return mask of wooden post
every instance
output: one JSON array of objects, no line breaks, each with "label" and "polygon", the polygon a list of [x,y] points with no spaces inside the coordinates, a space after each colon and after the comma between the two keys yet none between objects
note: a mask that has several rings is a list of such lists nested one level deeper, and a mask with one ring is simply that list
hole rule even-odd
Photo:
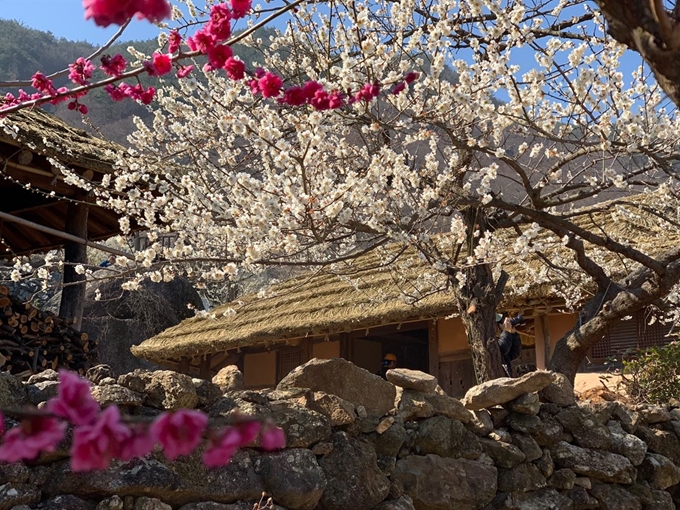
[{"label": "wooden post", "polygon": [[540,317],[540,322],[543,335],[545,368],[549,367],[552,353],[551,352],[551,339],[549,331],[549,327],[546,314],[542,314]]},{"label": "wooden post", "polygon": [[[86,284],[86,274],[78,274],[75,269],[76,264],[87,264],[87,246],[73,241],[68,240],[65,244],[63,287],[59,312],[59,316],[73,320],[73,327],[79,331],[82,326],[82,318],[85,300]],[[65,232],[83,239],[87,239],[88,233],[87,229],[89,205],[69,201],[65,226]],[[84,198],[83,195],[77,198]]]},{"label": "wooden post", "polygon": [[352,361],[352,343],[351,345],[352,340],[347,332],[340,335],[340,357],[348,361]]},{"label": "wooden post", "polygon": [[199,379],[211,380],[211,362],[212,354],[207,354],[201,357],[199,369]]},{"label": "wooden post", "polygon": [[439,365],[439,349],[438,334],[437,319],[433,319],[430,323],[428,330],[428,357],[429,373],[438,379]]}]

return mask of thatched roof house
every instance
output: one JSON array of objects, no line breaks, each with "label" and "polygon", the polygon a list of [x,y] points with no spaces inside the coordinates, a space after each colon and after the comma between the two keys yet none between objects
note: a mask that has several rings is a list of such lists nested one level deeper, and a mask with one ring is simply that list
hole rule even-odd
[{"label": "thatched roof house", "polygon": [[[443,362],[457,362],[456,370],[470,363],[466,337],[453,303],[451,293],[445,290],[445,278],[430,267],[410,249],[401,249],[394,245],[388,248],[372,252],[340,267],[334,266],[295,277],[217,308],[207,317],[193,317],[132,348],[133,354],[159,364],[188,371],[192,366],[201,368],[202,375],[207,376],[226,364],[242,363],[248,381],[248,357],[264,353],[278,353],[278,360],[269,359],[268,363],[275,366],[276,379],[283,377],[289,366],[321,354],[357,358],[357,340],[380,340],[383,348],[360,346],[364,356],[371,350],[371,361],[351,360],[374,371],[384,352],[396,349],[395,341],[403,340],[414,344],[410,354],[404,350],[402,357],[411,357],[411,364],[441,375]],[[574,316],[567,311],[561,287],[568,287],[584,275],[576,268],[558,270],[542,263],[536,254],[521,260],[509,257],[501,265],[510,275],[501,309],[521,312],[534,319],[531,330],[524,337],[528,350],[535,349],[524,361],[544,365],[549,356],[550,345],[573,325]],[[615,207],[589,217],[585,222],[594,222],[611,236],[620,239],[636,239],[638,248],[657,252],[664,247],[680,241],[680,232],[668,232],[660,222],[635,214],[613,214]],[[553,254],[565,251],[560,241],[542,233]],[[549,283],[534,278],[536,271],[544,271]],[[253,386],[262,383],[262,378],[254,378]],[[424,359],[417,351],[425,352]]]}]

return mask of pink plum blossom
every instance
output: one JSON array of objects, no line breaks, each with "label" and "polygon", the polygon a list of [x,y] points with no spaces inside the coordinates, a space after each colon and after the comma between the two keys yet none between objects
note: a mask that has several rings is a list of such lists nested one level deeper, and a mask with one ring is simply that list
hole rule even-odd
[{"label": "pink plum blossom", "polygon": [[128,21],[135,13],[139,19],[144,18],[153,23],[158,22],[171,16],[171,7],[167,0],[83,0],[83,5],[85,9],[85,19],[93,19],[96,25],[107,27],[112,24],[121,25]]},{"label": "pink plum blossom", "polygon": [[227,4],[221,3],[212,6],[211,10],[210,19],[206,29],[208,33],[212,35],[215,40],[219,42],[227,40],[231,35],[231,22],[232,14]]},{"label": "pink plum blossom", "polygon": [[193,71],[194,67],[193,65],[189,65],[187,66],[181,66],[179,70],[177,71],[176,76],[179,78],[184,78],[190,74]]},{"label": "pink plum blossom", "polygon": [[210,49],[208,53],[209,64],[203,67],[206,71],[210,71],[224,68],[228,59],[232,58],[233,52],[231,48],[227,45],[218,45]]},{"label": "pink plum blossom", "polygon": [[213,35],[205,29],[201,29],[203,30],[198,30],[195,34],[187,39],[187,44],[192,51],[198,51],[201,53],[206,54],[215,46],[217,42]]},{"label": "pink plum blossom", "polygon": [[284,448],[286,441],[284,431],[278,427],[270,425],[266,425],[263,429],[261,435],[261,447],[266,451],[271,451]]},{"label": "pink plum blossom", "polygon": [[206,466],[211,467],[217,467],[225,465],[229,462],[234,453],[238,450],[242,443],[242,437],[240,431],[235,427],[230,427],[219,431],[215,431],[210,439],[203,455],[203,461]]},{"label": "pink plum blossom", "polygon": [[231,6],[234,18],[237,19],[243,18],[251,9],[252,5],[252,0],[231,0]]},{"label": "pink plum blossom", "polygon": [[64,370],[59,370],[59,377],[60,382],[57,396],[47,402],[47,410],[53,414],[66,420],[76,425],[89,425],[95,421],[100,410],[100,406],[92,397],[89,382],[75,374]]},{"label": "pink plum blossom", "polygon": [[152,61],[144,62],[144,66],[150,76],[160,76],[164,75],[168,73],[172,70],[172,58],[171,54],[164,54],[156,52],[153,56]]},{"label": "pink plum blossom", "polygon": [[100,68],[108,75],[114,77],[118,77],[124,72],[127,65],[127,62],[123,56],[119,54],[117,54],[112,57],[105,55],[101,57],[101,64]]},{"label": "pink plum blossom", "polygon": [[4,434],[2,445],[0,445],[0,461],[11,462],[34,459],[43,451],[48,452],[54,451],[59,442],[65,437],[66,424],[54,418],[45,416],[32,416],[21,421],[20,425],[9,430]]},{"label": "pink plum blossom", "polygon": [[121,445],[119,456],[121,460],[126,461],[138,457],[142,457],[150,453],[155,445],[155,441],[147,427],[141,426],[134,426],[130,428],[131,433],[131,437]]},{"label": "pink plum blossom", "polygon": [[36,72],[32,77],[31,82],[32,86],[39,91],[44,94],[49,95],[53,95],[57,92],[53,85],[52,80],[48,79],[44,74],[40,72]]},{"label": "pink plum blossom", "polygon": [[278,96],[281,92],[282,86],[283,88],[283,83],[280,77],[270,72],[266,72],[258,81],[258,86],[260,91],[265,98],[274,97]]},{"label": "pink plum blossom", "polygon": [[97,421],[91,425],[79,426],[74,429],[73,442],[71,448],[71,469],[76,472],[87,471],[97,469],[106,469],[113,458],[120,456],[124,445],[130,441],[133,435],[130,429],[121,422],[119,409],[114,404],[102,412]]},{"label": "pink plum blossom", "polygon": [[240,80],[244,78],[245,74],[245,66],[243,62],[233,57],[229,57],[225,63],[224,68],[229,78],[233,80]]},{"label": "pink plum blossom", "polygon": [[202,435],[208,423],[208,417],[201,412],[189,410],[179,410],[174,412],[167,412],[160,415],[151,426],[150,431],[154,441],[160,443],[163,447],[167,458],[173,460],[181,455],[187,455],[196,448],[201,441]]},{"label": "pink plum blossom", "polygon": [[69,65],[69,74],[68,76],[70,80],[79,85],[86,85],[92,76],[95,68],[90,61],[84,58],[80,57],[73,63]]},{"label": "pink plum blossom", "polygon": [[172,30],[169,35],[168,40],[168,52],[172,54],[178,51],[180,47],[182,40],[181,36],[177,30]]}]

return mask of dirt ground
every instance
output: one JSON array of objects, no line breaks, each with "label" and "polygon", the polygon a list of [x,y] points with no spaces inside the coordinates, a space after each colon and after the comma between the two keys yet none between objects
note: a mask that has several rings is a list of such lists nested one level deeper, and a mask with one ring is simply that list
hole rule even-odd
[{"label": "dirt ground", "polygon": [[[601,372],[593,372],[591,373],[577,373],[575,378],[574,389],[576,393],[582,393],[593,388],[602,388],[604,384],[610,391],[615,391],[617,384],[621,377]],[[604,375],[608,375],[607,379],[603,381],[601,378]]]}]

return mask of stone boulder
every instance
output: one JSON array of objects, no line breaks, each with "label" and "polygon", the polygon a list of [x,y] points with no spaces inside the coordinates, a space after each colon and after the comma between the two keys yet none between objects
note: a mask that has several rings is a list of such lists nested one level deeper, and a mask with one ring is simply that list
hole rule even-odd
[{"label": "stone boulder", "polygon": [[434,413],[434,406],[428,401],[426,396],[420,392],[412,390],[400,388],[397,399],[398,400],[397,411],[398,416],[402,418],[404,422],[431,417]]},{"label": "stone boulder", "polygon": [[315,358],[293,370],[278,383],[277,390],[283,390],[291,388],[308,388],[316,391],[320,391],[337,396],[352,403],[355,407],[362,406],[369,415],[382,416],[393,408],[396,394],[394,385],[346,360],[338,358],[320,360]]},{"label": "stone boulder", "polygon": [[278,504],[282,505],[291,510],[313,510],[317,505],[327,484],[326,478],[314,455],[310,450],[304,449],[291,448],[280,452],[263,454],[255,460],[255,471],[262,477],[266,491],[274,500]]},{"label": "stone boulder", "polygon": [[93,398],[102,406],[107,406],[113,404],[121,406],[131,406],[136,407],[142,405],[145,398],[144,394],[133,391],[126,387],[118,384],[111,384],[113,385],[94,386],[91,391]]},{"label": "stone boulder", "polygon": [[433,393],[438,385],[437,379],[431,375],[421,371],[402,368],[396,368],[387,371],[386,376],[387,380],[396,386],[417,391],[424,393]]},{"label": "stone boulder", "polygon": [[41,493],[39,489],[31,485],[17,484],[8,483],[0,486],[0,510],[9,510],[16,506],[23,505],[33,505],[39,502],[41,498]]},{"label": "stone boulder", "polygon": [[565,375],[557,372],[552,372],[551,375],[552,382],[538,393],[541,400],[553,403],[562,406],[570,406],[575,404],[575,398],[573,385]]},{"label": "stone boulder", "polygon": [[634,466],[638,466],[643,460],[647,451],[647,445],[640,439],[636,436],[625,432],[619,422],[613,420],[608,422],[607,426],[611,434],[611,451],[624,456],[628,458]]},{"label": "stone boulder", "polygon": [[485,438],[479,438],[478,440],[482,447],[483,452],[489,456],[493,460],[495,465],[502,468],[511,469],[522,462],[526,461],[526,455],[516,446],[506,443]]},{"label": "stone boulder", "polygon": [[552,488],[545,488],[531,492],[521,492],[513,493],[505,500],[503,510],[573,510],[573,502],[566,496]]},{"label": "stone boulder", "polygon": [[28,403],[28,394],[23,384],[14,376],[7,372],[0,372],[0,408],[20,408]]},{"label": "stone boulder", "polygon": [[194,409],[198,403],[199,399],[191,377],[170,370],[148,371],[139,369],[119,376],[117,383],[136,392],[146,394],[144,404],[162,410],[175,410],[185,408]]},{"label": "stone boulder", "polygon": [[243,375],[236,365],[229,365],[219,370],[217,374],[212,378],[212,382],[219,387],[223,393],[242,390],[244,389],[244,380]]},{"label": "stone boulder", "polygon": [[601,424],[594,414],[587,409],[577,406],[570,406],[572,407],[563,408],[555,417],[565,430],[573,435],[577,445],[587,448],[606,450],[610,448],[612,443],[611,433],[607,427]]},{"label": "stone boulder", "polygon": [[482,508],[495,498],[497,486],[497,471],[495,467],[471,460],[446,458],[431,454],[424,456],[409,456],[399,460],[392,477],[403,485],[405,491],[412,499],[417,510],[470,510]]},{"label": "stone boulder", "polygon": [[590,492],[597,499],[600,504],[600,508],[607,510],[641,510],[642,506],[640,499],[619,485],[615,484],[607,484],[595,482]]},{"label": "stone boulder", "polygon": [[422,421],[414,438],[414,447],[417,453],[424,454],[435,454],[444,457],[475,459],[479,457],[482,452],[482,448],[477,440],[476,436],[465,427],[461,422],[449,419],[443,416],[437,416]]},{"label": "stone boulder", "polygon": [[579,474],[605,482],[631,484],[636,480],[636,470],[627,458],[617,454],[581,448],[563,441],[549,448],[550,453],[556,465],[561,468],[567,468]]},{"label": "stone boulder", "polygon": [[[282,402],[280,403],[272,403],[270,406],[272,412],[271,417],[275,424],[283,429],[286,437],[286,446],[290,448],[305,448],[309,447],[315,443],[326,439],[330,437],[332,432],[330,423],[327,417],[320,413],[307,408],[293,402]],[[238,409],[243,409],[242,404]]]},{"label": "stone boulder", "polygon": [[669,459],[660,454],[648,453],[639,467],[639,476],[650,483],[651,487],[658,490],[664,490],[676,484],[680,483],[680,469]]},{"label": "stone boulder", "polygon": [[333,435],[333,450],[322,458],[319,463],[325,474],[327,480],[331,480],[324,491],[318,507],[319,510],[371,510],[386,498],[390,490],[390,482],[386,475],[378,468],[376,453],[372,446],[352,438],[342,431]]},{"label": "stone boulder", "polygon": [[551,372],[545,371],[535,371],[518,378],[500,378],[480,384],[469,389],[462,401],[466,408],[473,410],[477,410],[503,404],[511,401],[526,393],[537,392],[542,390],[552,382],[552,377]]},{"label": "stone boulder", "polygon": [[458,420],[464,423],[468,423],[472,418],[472,412],[465,408],[463,404],[456,398],[443,394],[432,393],[434,394],[430,394],[424,395],[425,401],[431,405],[434,415],[440,415],[451,419]]},{"label": "stone boulder", "polygon": [[336,427],[353,423],[356,419],[356,414],[354,404],[335,395],[328,394],[323,392],[312,392],[311,396],[307,396],[300,399],[304,405],[324,415],[330,420],[331,426]]},{"label": "stone boulder", "polygon": [[[140,285],[141,289],[136,291],[122,291],[118,279],[88,284],[85,306],[83,314],[82,330],[98,343],[98,356],[100,361],[110,366],[115,373],[122,374],[138,368],[154,368],[153,364],[136,357],[130,352],[130,348],[194,315],[188,304],[199,310],[204,308],[200,297],[187,279],[179,277],[169,282],[154,283],[146,279]],[[95,299],[97,289],[101,295],[100,299]]]}]

